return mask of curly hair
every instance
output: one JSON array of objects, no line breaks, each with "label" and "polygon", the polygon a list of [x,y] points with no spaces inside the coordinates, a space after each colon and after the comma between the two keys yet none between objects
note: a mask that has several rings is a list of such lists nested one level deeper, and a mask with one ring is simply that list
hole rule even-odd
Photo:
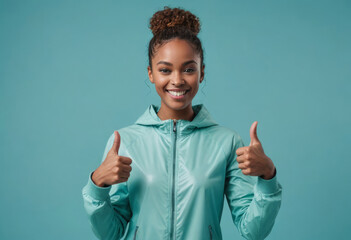
[{"label": "curly hair", "polygon": [[197,36],[200,30],[200,22],[199,18],[190,12],[180,8],[170,8],[165,5],[164,9],[156,12],[154,14],[151,18],[149,27],[154,35],[152,39],[150,40],[148,49],[149,63],[150,68],[152,69],[151,59],[154,55],[156,51],[156,47],[161,45],[172,39],[177,38],[188,41],[193,47],[196,53],[200,55],[201,63],[201,69],[203,65],[203,52],[202,45],[200,40]]}]

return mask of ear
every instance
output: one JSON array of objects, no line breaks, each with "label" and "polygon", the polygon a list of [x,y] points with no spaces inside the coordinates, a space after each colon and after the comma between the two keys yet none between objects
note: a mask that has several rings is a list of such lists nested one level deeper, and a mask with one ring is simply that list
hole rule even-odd
[{"label": "ear", "polygon": [[204,71],[205,65],[203,64],[201,71],[200,79],[200,83],[203,81],[204,77]]},{"label": "ear", "polygon": [[151,70],[150,66],[147,67],[148,75],[149,79],[151,83],[154,83],[152,74],[152,70]]}]

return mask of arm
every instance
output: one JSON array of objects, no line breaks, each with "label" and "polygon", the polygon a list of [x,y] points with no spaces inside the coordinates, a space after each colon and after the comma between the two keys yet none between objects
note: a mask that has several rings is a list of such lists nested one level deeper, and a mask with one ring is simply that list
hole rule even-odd
[{"label": "arm", "polygon": [[276,174],[272,179],[266,180],[260,177],[256,177],[244,175],[238,166],[238,162],[236,160],[236,149],[244,146],[243,141],[239,135],[237,135],[234,140],[232,150],[227,163],[225,189],[226,198],[230,209],[233,221],[242,236],[247,239],[263,239],[268,236],[272,229],[281,204],[282,192],[282,188],[277,179]]},{"label": "arm", "polygon": [[[89,177],[88,182],[82,190],[85,211],[87,212],[92,229],[97,238],[102,239],[119,239],[124,235],[127,224],[131,218],[132,214],[129,204],[129,195],[126,181],[106,187],[99,187],[91,179],[92,172]],[[114,139],[113,134],[107,142],[102,162],[106,157],[108,152],[112,147]]]}]

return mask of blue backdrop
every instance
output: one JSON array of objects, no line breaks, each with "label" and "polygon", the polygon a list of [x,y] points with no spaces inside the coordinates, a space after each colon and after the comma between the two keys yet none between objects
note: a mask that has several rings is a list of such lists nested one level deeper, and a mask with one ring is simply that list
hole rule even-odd
[{"label": "blue backdrop", "polygon": [[[160,99],[147,77],[147,45],[152,36],[148,26],[148,20],[156,10],[161,10],[165,5],[184,8],[199,16],[203,27],[199,35],[203,43],[205,54],[205,78],[192,104],[203,103],[218,122],[239,132],[247,146],[250,142],[249,129],[254,120],[258,121],[258,134],[266,153],[274,162],[278,170],[278,179],[283,187],[283,202],[274,227],[268,239],[348,239],[351,234],[349,218],[351,212],[350,157],[351,130],[350,126],[351,28],[351,1],[284,1],[280,0],[258,1],[133,1],[59,0],[55,1],[41,0],[0,0],[0,95],[1,113],[0,124],[0,182],[0,239],[95,239],[84,211],[81,190],[86,183],[90,172],[99,166],[107,139],[113,131],[131,124],[143,113],[150,103],[159,104]],[[226,201],[221,224],[224,239],[242,239],[233,225]]]}]

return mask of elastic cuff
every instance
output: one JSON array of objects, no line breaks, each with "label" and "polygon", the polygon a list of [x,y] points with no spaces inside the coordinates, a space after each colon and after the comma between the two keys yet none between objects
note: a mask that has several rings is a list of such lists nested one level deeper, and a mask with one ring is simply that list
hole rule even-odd
[{"label": "elastic cuff", "polygon": [[266,180],[260,177],[259,176],[257,180],[257,184],[256,186],[257,190],[265,194],[269,194],[277,192],[279,189],[279,187],[277,179],[277,172],[274,177],[272,179]]},{"label": "elastic cuff", "polygon": [[95,184],[91,179],[93,172],[91,172],[89,176],[89,179],[87,184],[85,187],[85,191],[88,195],[97,200],[104,201],[109,197],[109,193],[111,188],[111,186],[107,187],[100,187],[96,185]]}]

